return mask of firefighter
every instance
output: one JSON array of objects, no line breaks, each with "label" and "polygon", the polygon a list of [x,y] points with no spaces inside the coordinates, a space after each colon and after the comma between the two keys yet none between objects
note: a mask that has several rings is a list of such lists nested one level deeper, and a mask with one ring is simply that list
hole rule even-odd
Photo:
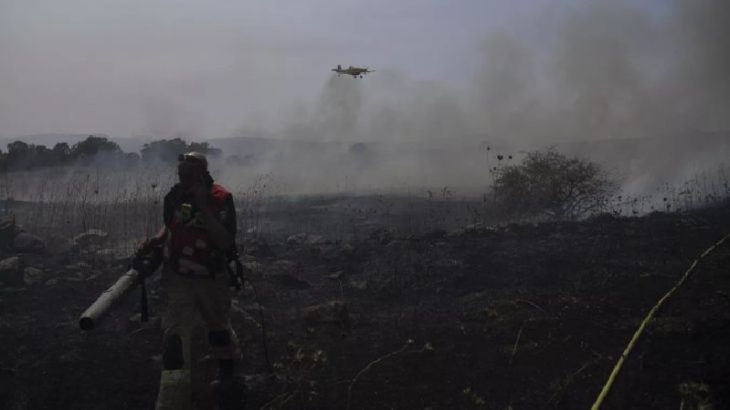
[{"label": "firefighter", "polygon": [[[162,246],[163,252],[163,267],[160,282],[164,307],[162,322],[164,330],[161,379],[156,404],[157,410],[216,409],[239,409],[244,405],[243,385],[234,373],[241,356],[237,338],[230,324],[230,304],[233,293],[226,269],[228,255],[235,254],[236,217],[232,195],[224,188],[214,182],[208,171],[207,157],[197,151],[180,155],[177,168],[179,180],[164,198],[164,225],[156,235],[145,240],[140,246],[140,252]],[[212,382],[206,379],[199,358],[195,354],[195,335],[204,333],[212,358],[217,361],[217,378]]]}]

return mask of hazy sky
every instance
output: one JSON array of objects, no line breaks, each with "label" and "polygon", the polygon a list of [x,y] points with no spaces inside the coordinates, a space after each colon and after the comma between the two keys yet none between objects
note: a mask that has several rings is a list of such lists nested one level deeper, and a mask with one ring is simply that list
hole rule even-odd
[{"label": "hazy sky", "polygon": [[299,102],[307,103],[317,99],[335,64],[368,65],[378,70],[399,70],[414,80],[435,80],[460,90],[476,72],[474,55],[487,30],[531,11],[542,1],[385,1],[339,1],[127,0],[122,1],[88,0],[0,0],[0,136],[53,132],[83,133],[102,132],[117,136],[171,132],[183,130],[211,137],[226,136],[241,128],[269,127]]},{"label": "hazy sky", "polygon": [[[566,138],[632,135],[674,127],[724,128],[729,88],[725,76],[728,60],[726,20],[729,2],[718,0],[594,0],[458,0],[279,1],[207,0],[0,0],[0,136],[9,137],[40,133],[104,133],[117,137],[138,135],[224,137],[258,129],[298,135],[363,138],[376,134],[416,136],[436,129],[440,138],[446,131],[532,138],[547,132]],[[336,65],[367,65],[378,71],[363,80],[335,79],[329,69]],[[681,124],[666,120],[682,118]]]}]

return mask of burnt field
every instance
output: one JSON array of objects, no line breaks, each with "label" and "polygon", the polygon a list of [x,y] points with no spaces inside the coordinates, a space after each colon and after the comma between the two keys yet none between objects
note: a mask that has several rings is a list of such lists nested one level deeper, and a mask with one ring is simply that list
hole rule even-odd
[{"label": "burnt field", "polygon": [[[589,408],[615,363],[644,316],[702,252],[730,231],[730,209],[720,206],[679,213],[656,213],[634,217],[604,214],[583,221],[500,224],[485,222],[481,202],[370,196],[262,203],[251,197],[242,200],[239,240],[249,272],[249,283],[233,303],[234,322],[245,356],[241,371],[249,378],[249,408],[451,409],[456,408]],[[0,256],[0,407],[6,409],[144,409],[153,407],[160,367],[159,291],[155,279],[149,284],[151,321],[139,323],[139,294],[135,292],[98,329],[83,333],[76,323],[81,312],[127,268],[131,237],[116,234],[97,231],[61,247],[58,236],[44,233],[45,251],[5,252]],[[730,405],[730,248],[726,243],[701,260],[693,274],[657,314],[633,350],[608,397],[604,408],[676,408],[706,401],[720,408]],[[82,233],[82,225],[68,231]]]}]

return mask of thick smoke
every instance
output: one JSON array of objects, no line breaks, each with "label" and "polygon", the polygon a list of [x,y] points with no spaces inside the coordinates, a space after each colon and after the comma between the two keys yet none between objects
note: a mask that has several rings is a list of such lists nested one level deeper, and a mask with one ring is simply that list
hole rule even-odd
[{"label": "thick smoke", "polygon": [[653,137],[667,133],[726,130],[730,128],[730,117],[726,115],[730,106],[729,72],[730,40],[730,2],[702,0],[663,4],[672,7],[666,11],[649,10],[628,2],[604,1],[585,3],[543,15],[535,24],[541,38],[537,46],[518,33],[507,30],[490,35],[485,43],[484,68],[476,82],[476,104],[481,112],[477,126],[484,132],[541,143],[575,140],[638,137]]},{"label": "thick smoke", "polygon": [[[482,149],[487,143],[506,154],[568,142],[650,138],[655,142],[607,148],[591,144],[563,145],[566,151],[598,160],[628,182],[634,191],[658,184],[660,176],[669,182],[686,177],[699,158],[714,163],[729,149],[723,139],[716,144],[701,144],[695,149],[685,144],[706,132],[730,130],[730,2],[702,1],[664,3],[653,8],[633,2],[611,1],[582,2],[571,6],[553,6],[488,34],[475,52],[481,66],[467,91],[460,91],[441,84],[414,80],[412,74],[384,68],[362,80],[333,75],[325,84],[319,99],[282,133],[284,140],[337,142],[326,149],[301,146],[278,153],[289,160],[271,163],[265,171],[296,178],[301,182],[293,185],[315,189],[349,184],[350,189],[448,185],[474,191],[484,190],[488,182],[487,167],[493,166]],[[367,144],[356,156],[349,149],[356,141]],[[659,146],[669,162],[654,157]]]},{"label": "thick smoke", "polygon": [[[724,131],[730,129],[730,20],[730,3],[711,0],[657,4],[657,10],[631,2],[599,1],[549,8],[508,27],[490,32],[475,53],[481,57],[481,67],[467,92],[459,92],[442,85],[411,80],[402,72],[386,70],[374,74],[363,83],[333,76],[325,85],[320,100],[307,120],[308,128],[298,123],[299,133],[291,129],[287,136],[330,140],[415,141],[462,138],[469,136],[504,139],[541,145],[566,141],[660,136],[664,134],[703,131]],[[522,32],[525,26],[534,27],[529,33]]]},{"label": "thick smoke", "polygon": [[712,130],[727,130],[730,126],[730,118],[728,114],[730,106],[730,2],[704,0],[702,1],[685,1],[679,3],[676,20],[670,31],[675,34],[672,38],[676,44],[677,71],[671,79],[676,85],[674,96],[678,97],[680,118],[696,126]]},{"label": "thick smoke", "polygon": [[[299,103],[295,110],[285,110],[288,100],[264,113],[275,119],[276,126],[241,119],[239,125],[229,123],[241,94],[253,102],[259,96],[280,95],[271,82],[255,81],[265,71],[279,70],[277,76],[300,72],[285,64],[275,64],[251,73],[252,64],[235,62],[223,71],[201,70],[202,85],[179,95],[161,92],[157,98],[148,98],[146,124],[153,138],[183,137],[189,140],[204,138],[208,123],[222,124],[218,129],[246,129],[236,136],[253,137],[245,142],[213,140],[211,145],[224,149],[225,156],[236,156],[236,160],[219,164],[221,178],[236,186],[247,186],[264,174],[278,180],[287,192],[438,187],[446,185],[483,193],[489,182],[488,169],[495,165],[490,155],[511,154],[518,160],[520,151],[568,142],[587,141],[591,143],[563,146],[577,154],[591,156],[628,179],[654,181],[632,186],[642,189],[656,182],[651,174],[662,174],[671,181],[688,175],[697,161],[718,162],[730,149],[723,138],[716,144],[686,144],[710,132],[727,133],[730,123],[730,1],[707,0],[653,2],[599,0],[554,3],[477,36],[470,67],[455,67],[451,75],[469,77],[468,88],[418,79],[424,68],[417,64],[398,71],[383,65],[362,80],[331,74],[312,103]],[[654,143],[603,146],[591,145],[595,141],[653,137]],[[196,108],[225,103],[224,114]],[[657,146],[669,161],[660,163]],[[256,140],[260,136],[272,137],[274,141]]]}]

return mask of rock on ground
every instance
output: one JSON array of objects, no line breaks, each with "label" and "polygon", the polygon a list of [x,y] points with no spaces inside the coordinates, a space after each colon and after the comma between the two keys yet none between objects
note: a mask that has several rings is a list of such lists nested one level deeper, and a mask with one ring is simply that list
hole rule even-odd
[{"label": "rock on ground", "polygon": [[13,240],[17,232],[15,222],[12,217],[5,217],[0,220],[0,250],[8,250],[11,248]]},{"label": "rock on ground", "polygon": [[11,257],[0,260],[0,282],[8,284],[14,284],[18,282],[20,270],[20,258],[16,256]]},{"label": "rock on ground", "polygon": [[72,251],[77,244],[70,239],[59,235],[52,235],[46,238],[46,248],[49,253],[53,255],[59,255],[67,253]]},{"label": "rock on ground", "polygon": [[22,253],[40,253],[44,252],[46,248],[45,243],[40,237],[24,232],[20,232],[22,233],[17,234],[13,240],[13,244],[12,246],[14,251]]},{"label": "rock on ground", "polygon": [[97,229],[90,229],[78,235],[73,238],[73,241],[82,247],[87,247],[93,245],[99,246],[107,239],[109,234],[107,232]]},{"label": "rock on ground", "polygon": [[349,312],[345,303],[338,301],[331,301],[326,303],[310,306],[303,309],[301,313],[304,325],[310,327],[318,327],[324,325],[333,325],[339,328],[346,333],[350,333],[351,325]]},{"label": "rock on ground", "polygon": [[26,267],[23,272],[23,280],[26,285],[33,285],[38,284],[44,281],[44,271],[40,269],[32,267]]}]

